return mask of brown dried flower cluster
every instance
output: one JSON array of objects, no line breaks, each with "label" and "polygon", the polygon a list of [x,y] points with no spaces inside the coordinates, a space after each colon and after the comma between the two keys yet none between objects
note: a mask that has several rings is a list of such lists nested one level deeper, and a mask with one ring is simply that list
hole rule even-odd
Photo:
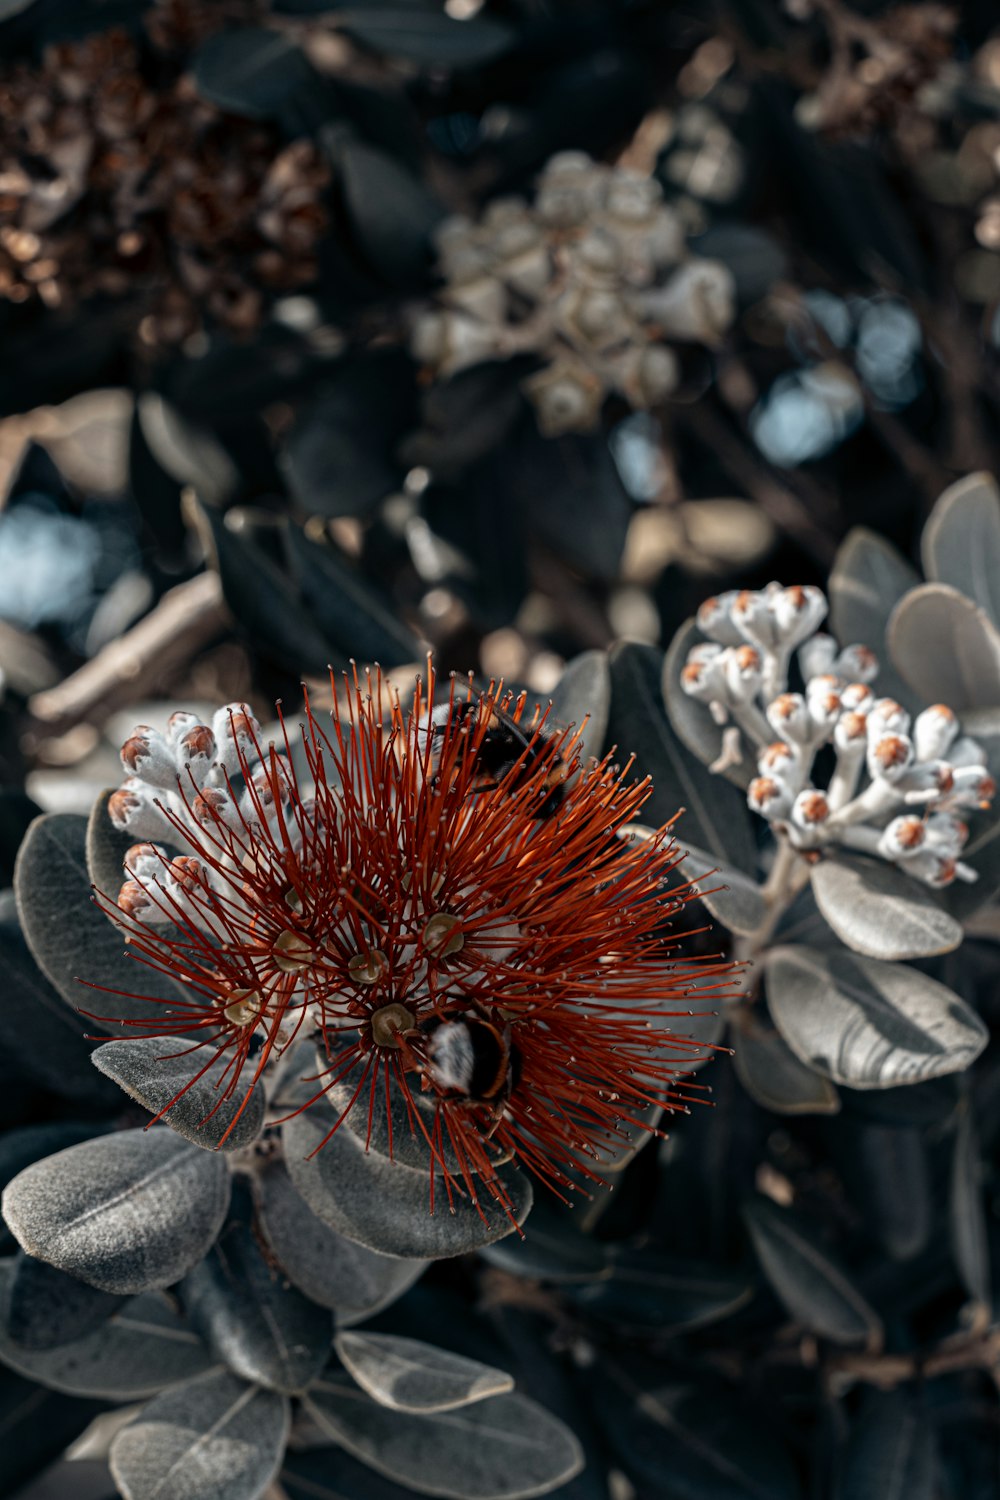
[{"label": "brown dried flower cluster", "polygon": [[[322,199],[329,172],[311,141],[284,144],[270,127],[225,115],[199,97],[181,66],[188,47],[203,38],[192,8],[175,0],[152,9],[150,55],[118,29],[49,47],[38,69],[19,63],[0,73],[0,298],[19,304],[37,298],[48,307],[62,307],[96,295],[139,298],[139,332],[145,344],[176,342],[210,321],[241,332],[258,326],[267,294],[302,286],[315,278],[315,251],[327,221]],[[212,22],[226,19],[224,2]]]}]

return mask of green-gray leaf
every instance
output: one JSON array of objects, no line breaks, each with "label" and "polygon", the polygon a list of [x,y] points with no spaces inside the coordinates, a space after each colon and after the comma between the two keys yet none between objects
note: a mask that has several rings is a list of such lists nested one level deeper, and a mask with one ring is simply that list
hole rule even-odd
[{"label": "green-gray leaf", "polygon": [[288,1398],[249,1385],[228,1373],[217,1372],[190,1381],[181,1388],[160,1395],[114,1438],[110,1453],[111,1472],[125,1500],[259,1500],[279,1470],[289,1428]]},{"label": "green-gray leaf", "polygon": [[611,682],[606,651],[588,650],[573,658],[567,665],[552,694],[552,708],[549,722],[555,730],[573,725],[578,728],[587,721],[574,748],[584,765],[590,756],[599,757],[605,740],[610,708]]},{"label": "green-gray leaf", "polygon": [[856,527],[850,531],[838,551],[829,583],[830,619],[833,631],[841,645],[857,643],[870,646],[879,656],[880,669],[877,680],[877,691],[911,704],[913,696],[887,659],[883,644],[890,615],[897,601],[920,582],[919,576],[890,543],[865,527]]},{"label": "green-gray leaf", "polygon": [[978,471],[954,483],[943,492],[934,506],[921,538],[922,561],[928,579],[950,585],[982,607],[996,626],[1000,626],[1000,493],[993,475]]},{"label": "green-gray leaf", "polygon": [[224,1055],[193,1083],[212,1055],[210,1049],[193,1049],[181,1039],[139,1038],[106,1042],[91,1055],[94,1065],[105,1075],[115,1080],[127,1093],[188,1141],[205,1149],[232,1151],[248,1145],[259,1136],[264,1123],[265,1097],[261,1084],[238,1086],[231,1099],[224,1098],[232,1061]]},{"label": "green-gray leaf", "polygon": [[[44,1386],[72,1395],[118,1401],[136,1401],[197,1377],[210,1367],[209,1353],[202,1342],[183,1322],[168,1299],[160,1293],[147,1293],[128,1301],[97,1330],[56,1348],[41,1351],[24,1349],[0,1329],[0,1359],[4,1364]],[[7,1289],[13,1268],[10,1262],[0,1262],[0,1288]]]},{"label": "green-gray leaf", "polygon": [[831,1081],[797,1058],[778,1032],[762,1024],[760,1019],[746,1007],[741,1007],[731,1033],[734,1066],[741,1083],[753,1099],[763,1107],[779,1114],[837,1114],[841,1107],[839,1094]]},{"label": "green-gray leaf", "polygon": [[426,1413],[453,1410],[512,1390],[514,1383],[510,1375],[475,1361],[417,1340],[381,1333],[343,1331],[336,1336],[335,1349],[343,1364],[364,1391],[382,1406],[405,1412]]},{"label": "green-gray leaf", "polygon": [[932,1500],[939,1492],[934,1427],[908,1391],[868,1391],[862,1413],[850,1432],[836,1488],[836,1500]]},{"label": "green-gray leaf", "polygon": [[302,1405],[323,1431],[358,1458],[396,1482],[439,1500],[523,1500],[546,1493],[572,1478],[582,1467],[582,1452],[574,1434],[535,1403],[517,1394],[505,1394],[447,1413],[414,1415],[392,1411],[375,1403],[345,1376],[332,1372],[311,1388]]},{"label": "green-gray leaf", "polygon": [[294,1185],[312,1209],[322,1220],[342,1235],[380,1253],[429,1259],[461,1255],[510,1234],[527,1215],[533,1199],[530,1181],[523,1172],[502,1167],[500,1177],[512,1201],[512,1216],[496,1203],[481,1184],[479,1212],[458,1183],[451,1206],[441,1177],[435,1184],[434,1209],[431,1213],[431,1176],[428,1169],[418,1170],[365,1151],[364,1144],[343,1127],[320,1146],[337,1119],[330,1110],[316,1106],[292,1119],[283,1130],[286,1161]]},{"label": "green-gray leaf", "polygon": [[24,1169],[5,1188],[2,1201],[4,1217],[24,1251],[102,1290],[127,1294],[171,1286],[206,1253],[222,1225],[229,1199],[230,1177],[224,1158],[195,1148],[163,1126],[146,1131],[128,1130],[74,1145]]},{"label": "green-gray leaf", "polygon": [[963,1070],[979,1055],[987,1042],[987,1031],[977,1014],[950,989],[910,967],[856,956],[842,950],[827,952],[802,946],[774,948],[767,956],[765,972],[768,1006],[779,1031],[797,1056],[835,1082],[859,1089],[877,1089],[916,1082]]},{"label": "green-gray leaf", "polygon": [[950,1195],[949,1215],[953,1256],[968,1295],[985,1306],[990,1306],[990,1260],[982,1195],[981,1172],[977,1137],[969,1103],[966,1099],[961,1113],[955,1140]]},{"label": "green-gray leaf", "polygon": [[844,1271],[828,1253],[820,1247],[795,1214],[763,1199],[756,1199],[745,1205],[745,1215],[758,1258],[773,1290],[793,1318],[810,1331],[839,1344],[877,1347],[883,1338],[880,1320]]},{"label": "green-gray leaf", "polygon": [[982,608],[948,585],[933,582],[912,590],[894,609],[888,625],[886,638],[894,665],[915,693],[926,702],[944,702],[958,712],[1000,704],[1000,633]]},{"label": "green-gray leaf", "polygon": [[757,931],[769,914],[761,887],[747,875],[712,858],[702,850],[681,842],[678,846],[685,856],[677,872],[679,877],[697,882],[701,900],[711,915],[733,933],[747,935]]},{"label": "green-gray leaf", "polygon": [[838,937],[850,948],[866,957],[894,960],[924,957],[952,951],[962,943],[963,931],[959,923],[945,911],[932,893],[898,868],[884,862],[845,855],[821,861],[812,868],[811,881],[819,909]]}]

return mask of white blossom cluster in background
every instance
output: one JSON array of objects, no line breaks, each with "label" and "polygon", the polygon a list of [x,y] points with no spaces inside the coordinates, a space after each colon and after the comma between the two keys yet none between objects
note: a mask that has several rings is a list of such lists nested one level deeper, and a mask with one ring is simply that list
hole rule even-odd
[{"label": "white blossom cluster in background", "polygon": [[547,361],[524,385],[545,435],[594,429],[605,397],[615,391],[640,410],[665,400],[679,383],[679,365],[669,340],[716,345],[735,315],[735,285],[725,264],[688,254],[681,216],[663,201],[661,185],[651,176],[596,162],[582,152],[566,151],[551,158],[540,177],[533,203],[509,196],[491,201],[478,220],[449,217],[437,230],[438,267],[445,283],[437,307],[419,312],[413,331],[414,356],[443,378],[483,361],[532,352]]},{"label": "white blossom cluster in background", "polygon": [[[932,887],[977,877],[959,858],[970,832],[962,814],[991,804],[996,789],[981,745],[961,733],[957,717],[947,705],[933,705],[914,718],[899,704],[872,691],[879,663],[869,647],[853,644],[841,650],[830,635],[816,632],[827,612],[827,600],[817,587],[771,584],[762,591],[731,591],[702,604],[697,625],[710,640],[691,649],[681,675],[683,691],[708,705],[715,721],[725,728],[723,751],[713,770],[742,761],[749,740],[759,772],[748,788],[748,804],[798,851],[819,851],[837,845],[881,857]],[[832,769],[825,789],[813,781],[818,754],[827,746],[832,750]],[[805,690],[788,691],[789,668],[795,651]]]}]

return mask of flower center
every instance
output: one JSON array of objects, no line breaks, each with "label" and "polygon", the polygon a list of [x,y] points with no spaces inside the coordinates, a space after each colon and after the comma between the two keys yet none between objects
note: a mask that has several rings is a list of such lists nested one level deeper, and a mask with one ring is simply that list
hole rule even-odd
[{"label": "flower center", "polygon": [[414,1017],[408,1009],[399,1003],[393,1002],[375,1011],[371,1018],[371,1030],[373,1041],[380,1046],[399,1047],[399,1034],[414,1030]]},{"label": "flower center", "polygon": [[373,948],[363,953],[355,954],[348,962],[348,971],[352,979],[357,983],[365,985],[374,985],[386,976],[389,970],[389,960],[381,950]]},{"label": "flower center", "polygon": [[272,944],[272,958],[277,968],[282,972],[288,974],[298,973],[311,966],[315,958],[314,946],[303,934],[287,928],[279,934]]},{"label": "flower center", "polygon": [[240,1028],[253,1024],[263,1013],[265,1009],[264,997],[258,991],[247,989],[235,989],[230,992],[229,1000],[223,1012],[226,1019],[232,1026]]},{"label": "flower center", "polygon": [[450,956],[462,950],[465,940],[459,919],[448,912],[438,912],[429,919],[423,930],[423,943],[427,951],[441,957]]}]

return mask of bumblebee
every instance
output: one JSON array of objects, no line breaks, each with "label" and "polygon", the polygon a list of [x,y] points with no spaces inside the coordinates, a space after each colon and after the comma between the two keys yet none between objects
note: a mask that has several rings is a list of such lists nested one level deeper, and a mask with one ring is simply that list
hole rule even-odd
[{"label": "bumblebee", "polygon": [[[551,738],[543,732],[522,726],[515,718],[495,705],[489,707],[485,731],[471,753],[474,757],[476,774],[472,784],[472,791],[483,791],[495,788],[513,792],[535,776],[541,763],[546,765],[544,776],[537,781],[539,803],[534,815],[542,820],[554,815],[562,803],[570,767],[565,759],[551,750]],[[487,712],[484,699],[480,697],[438,707],[430,714],[429,725],[432,740],[442,738],[452,726],[468,722],[470,730],[475,728],[475,715]]]},{"label": "bumblebee", "polygon": [[423,1052],[423,1072],[428,1083],[446,1097],[486,1107],[490,1111],[492,1129],[499,1125],[519,1073],[517,1053],[511,1042],[509,1027],[501,1027],[476,1012],[471,1011],[456,1019],[432,1022],[426,1031]]}]

